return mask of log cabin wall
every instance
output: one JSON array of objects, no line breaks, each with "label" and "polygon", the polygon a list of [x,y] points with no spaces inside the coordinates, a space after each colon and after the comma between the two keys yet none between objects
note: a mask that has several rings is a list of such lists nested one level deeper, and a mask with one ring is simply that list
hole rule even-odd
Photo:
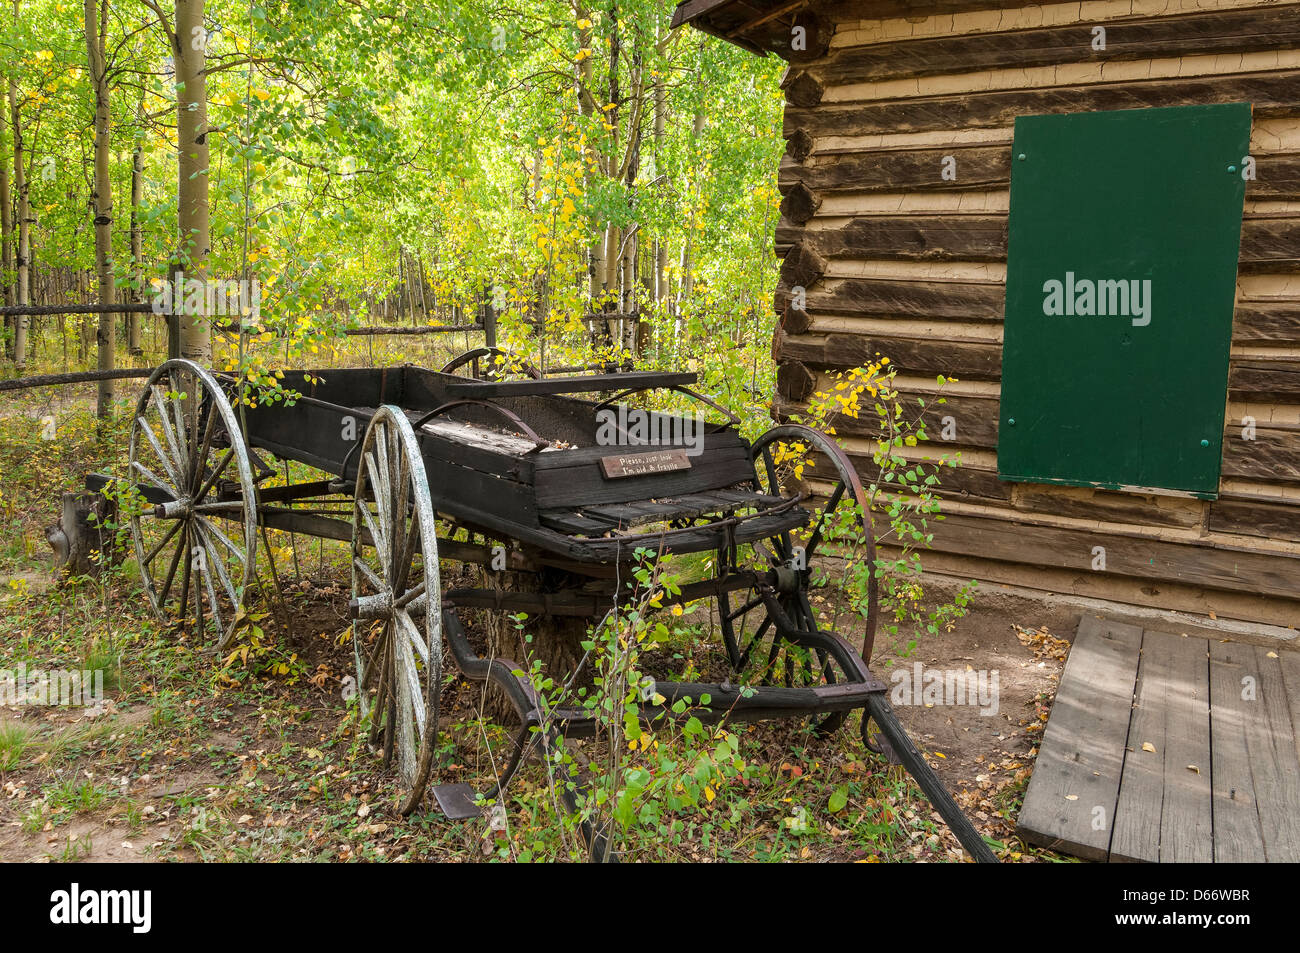
[{"label": "log cabin wall", "polygon": [[[1235,0],[1104,0],[1040,5],[900,3],[768,5],[804,16],[822,45],[793,60],[784,80],[787,150],[778,174],[784,201],[774,243],[783,262],[776,300],[777,414],[796,413],[831,374],[885,355],[899,367],[903,396],[947,399],[931,416],[932,441],[911,452],[920,457],[960,454],[961,468],[942,472],[945,521],[938,523],[926,570],[1142,605],[1290,626],[1300,619],[1300,3]],[[1012,130],[1016,115],[1233,102],[1253,103],[1252,149],[1257,177],[1247,185],[1233,328],[1220,493],[1216,501],[998,480],[996,469]],[[865,478],[873,476],[870,420],[839,423],[838,430]],[[726,36],[763,4],[716,4],[710,31]],[[780,18],[740,36],[743,44],[779,51]],[[954,417],[955,440],[939,441],[937,417]],[[1106,570],[1093,569],[1096,546],[1106,547]],[[1105,29],[1105,50],[1095,49],[1096,26]],[[805,308],[791,306],[797,289],[804,288]],[[959,379],[939,388],[940,374]]]}]

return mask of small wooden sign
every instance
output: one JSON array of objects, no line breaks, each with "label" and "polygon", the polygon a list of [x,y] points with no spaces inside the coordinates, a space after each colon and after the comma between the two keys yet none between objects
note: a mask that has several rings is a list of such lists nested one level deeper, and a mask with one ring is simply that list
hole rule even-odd
[{"label": "small wooden sign", "polygon": [[612,455],[601,458],[600,463],[605,479],[615,479],[648,475],[690,469],[692,465],[685,450],[680,449],[644,453]]}]

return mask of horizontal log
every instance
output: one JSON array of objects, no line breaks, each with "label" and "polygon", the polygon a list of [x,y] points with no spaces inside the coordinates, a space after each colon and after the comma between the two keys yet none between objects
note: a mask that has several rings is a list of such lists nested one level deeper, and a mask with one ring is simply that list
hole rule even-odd
[{"label": "horizontal log", "polygon": [[[930,393],[923,394],[900,390],[899,399],[908,420],[923,420],[931,446],[938,452],[947,453],[966,448],[988,449],[997,447],[998,414],[999,400],[995,398],[970,396],[947,393],[937,395]],[[838,415],[831,420],[838,436],[877,439],[884,436],[879,419],[874,413],[864,412],[856,418]],[[807,399],[791,397],[782,392],[776,401],[775,410],[785,416],[804,413],[806,408],[798,402]]]},{"label": "horizontal log", "polygon": [[[931,488],[940,498],[1009,507],[1014,485],[998,479],[996,471],[963,465],[959,466],[935,466],[933,471],[939,482]],[[877,465],[869,454],[854,453],[849,456],[865,487],[881,482],[883,478]],[[812,454],[813,466],[805,471],[805,480],[816,482],[821,475],[828,476],[834,472],[834,467],[819,454]],[[935,463],[944,458],[956,458],[957,449],[934,442],[923,445],[925,454]],[[890,485],[880,483],[887,491]]]},{"label": "horizontal log", "polygon": [[[483,330],[483,324],[461,325],[448,325],[430,326],[426,325],[406,326],[383,326],[352,328],[343,329],[342,334],[348,336],[372,336],[376,335],[397,336],[467,332]],[[277,329],[268,326],[267,330],[272,333],[280,333]],[[238,325],[233,325],[228,330],[238,330]]]},{"label": "horizontal log", "polygon": [[107,380],[139,378],[148,378],[153,372],[155,368],[132,368],[126,369],[103,370],[57,374],[39,375],[0,381],[0,392]]},{"label": "horizontal log", "polygon": [[1256,345],[1271,344],[1300,344],[1300,301],[1281,299],[1251,299],[1237,301],[1234,312],[1232,340],[1237,343]]},{"label": "horizontal log", "polygon": [[[916,149],[890,149],[820,152],[799,161],[791,150],[778,169],[778,186],[785,191],[800,183],[817,194],[898,192],[1006,190],[1010,186],[1011,145],[972,144]],[[1246,183],[1246,200],[1300,200],[1300,153],[1280,152],[1255,154],[1255,176]]]},{"label": "horizontal log", "polygon": [[818,193],[854,192],[910,192],[932,190],[952,191],[1002,189],[1009,188],[1011,145],[972,145],[906,150],[887,150],[818,154],[802,162],[794,161],[792,156],[780,165],[777,185],[785,190],[799,183]]},{"label": "horizontal log", "polygon": [[[808,291],[805,311],[815,320],[817,316],[836,316],[973,321],[1003,321],[1006,287],[1000,282],[971,282],[928,280],[862,279],[844,278],[822,281]],[[1254,345],[1276,344],[1287,345],[1300,343],[1300,301],[1262,298],[1239,300],[1235,308],[1232,339],[1234,343]],[[788,326],[789,333],[803,333]]]},{"label": "horizontal log", "polygon": [[1242,427],[1233,421],[1225,428],[1222,472],[1224,476],[1247,478],[1273,483],[1300,485],[1300,431],[1277,429],[1257,425],[1253,440],[1243,439]]},{"label": "horizontal log", "polygon": [[[986,559],[1073,570],[1083,573],[1175,582],[1197,586],[1295,599],[1300,591],[1300,556],[1242,550],[1213,544],[1182,542],[1083,529],[1048,526],[1004,518],[949,513],[943,521],[930,523],[934,534],[933,548],[940,552],[978,556]],[[1093,571],[1093,549],[1099,545],[1105,548],[1106,569]]]},{"label": "horizontal log", "polygon": [[828,258],[849,258],[881,260],[1005,261],[1007,256],[1007,216],[1003,215],[897,215],[856,217],[840,228],[806,231],[803,240],[812,243],[819,253]]},{"label": "horizontal log", "polygon": [[[163,317],[172,317],[168,312],[156,310],[151,303],[121,303],[109,305],[28,305],[0,306],[0,316],[38,316],[155,313]],[[342,333],[347,336],[402,335],[415,335],[477,331],[483,330],[483,324],[462,325],[375,326],[343,329]],[[223,324],[214,324],[212,329],[226,333],[237,333],[242,327],[237,321]],[[278,335],[283,334],[285,329],[267,323],[264,331]]]},{"label": "horizontal log", "polygon": [[[797,229],[786,225],[777,228],[777,239],[809,243],[822,257],[874,260],[994,262],[1007,260],[1007,215],[976,214],[899,214],[858,216],[836,229]],[[1246,215],[1242,221],[1239,270],[1245,272],[1289,273],[1300,270],[1300,217]]]},{"label": "horizontal log", "polygon": [[877,82],[885,80],[1004,68],[1020,68],[1092,61],[1100,65],[1114,61],[1216,53],[1235,53],[1300,47],[1300,8],[1289,6],[1277,8],[1217,11],[1140,20],[1105,22],[1105,50],[1093,50],[1093,23],[1087,21],[1060,27],[904,40],[835,50],[823,61],[807,66],[808,72],[826,86]]},{"label": "horizontal log", "polygon": [[1037,483],[1015,483],[1011,501],[1015,509],[1026,514],[1054,516],[1145,526],[1162,526],[1188,529],[1202,525],[1208,504],[1204,501],[1157,494],[1148,494],[1092,488],[1063,486]]},{"label": "horizontal log", "polygon": [[988,128],[1011,125],[1018,115],[1097,111],[1251,101],[1255,119],[1288,117],[1300,114],[1300,75],[1291,70],[1273,73],[1239,74],[1181,79],[1166,79],[1040,89],[1008,90],[842,105],[822,104],[811,109],[790,107],[785,112],[783,133],[787,138],[802,130],[811,137],[854,136],[960,128]]},{"label": "horizontal log", "polygon": [[1300,502],[1293,506],[1235,500],[1220,500],[1210,503],[1208,525],[1209,531],[1243,535],[1250,535],[1273,539],[1300,541]]},{"label": "horizontal log", "polygon": [[20,305],[0,306],[0,316],[44,316],[51,315],[147,313],[154,310],[151,303],[120,303],[105,305]]},{"label": "horizontal log", "polygon": [[1005,286],[1000,282],[966,282],[942,280],[866,279],[845,278],[824,281],[808,293],[806,310],[810,313],[875,317],[927,318],[982,321],[1002,321],[1005,307]]},{"label": "horizontal log", "polygon": [[1252,402],[1273,401],[1284,403],[1300,403],[1300,361],[1260,360],[1245,358],[1234,358],[1229,366],[1228,393],[1235,398]]},{"label": "horizontal log", "polygon": [[[1244,439],[1241,421],[1228,421],[1224,429],[1221,473],[1224,478],[1252,479],[1265,484],[1300,486],[1300,430],[1274,428],[1256,425],[1252,439]],[[932,447],[938,452],[946,452],[946,448],[997,450],[999,400],[994,397],[977,397],[945,393],[943,405],[934,396],[902,392],[899,397],[910,413],[919,395],[926,401],[925,417]],[[856,418],[837,418],[833,424],[840,436],[862,438],[881,437],[878,423],[872,415],[866,414]],[[800,398],[778,398],[775,409],[782,416],[803,412]],[[950,443],[942,438],[946,417],[952,418],[950,432],[955,439]]]},{"label": "horizontal log", "polygon": [[848,368],[860,367],[886,355],[902,374],[932,377],[940,374],[965,379],[997,380],[1000,375],[1002,345],[888,337],[870,334],[831,333],[820,339],[809,336],[786,336],[780,345],[782,358],[802,361],[815,367]]}]

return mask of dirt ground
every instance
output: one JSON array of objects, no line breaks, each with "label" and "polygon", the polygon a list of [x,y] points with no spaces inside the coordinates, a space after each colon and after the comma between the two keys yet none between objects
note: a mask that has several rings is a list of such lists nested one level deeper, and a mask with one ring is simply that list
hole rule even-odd
[{"label": "dirt ground", "polygon": [[[948,788],[975,810],[984,793],[996,790],[1007,777],[1031,768],[1068,651],[1081,617],[1081,610],[1051,606],[994,584],[981,584],[969,614],[956,622],[952,631],[929,636],[906,658],[888,652],[873,659],[871,668],[897,688],[886,662],[907,670],[920,663],[925,671],[987,671],[991,688],[993,673],[997,673],[995,706],[957,705],[898,704],[896,696],[893,708]],[[930,590],[938,592],[944,584],[936,580]]]}]

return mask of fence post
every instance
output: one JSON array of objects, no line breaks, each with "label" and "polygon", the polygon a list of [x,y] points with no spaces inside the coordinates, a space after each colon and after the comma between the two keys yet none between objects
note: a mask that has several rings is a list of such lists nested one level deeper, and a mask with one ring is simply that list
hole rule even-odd
[{"label": "fence post", "polygon": [[496,322],[497,318],[491,297],[484,300],[483,319],[483,325],[485,337],[485,346],[489,348],[495,348],[497,341],[497,329]]}]

